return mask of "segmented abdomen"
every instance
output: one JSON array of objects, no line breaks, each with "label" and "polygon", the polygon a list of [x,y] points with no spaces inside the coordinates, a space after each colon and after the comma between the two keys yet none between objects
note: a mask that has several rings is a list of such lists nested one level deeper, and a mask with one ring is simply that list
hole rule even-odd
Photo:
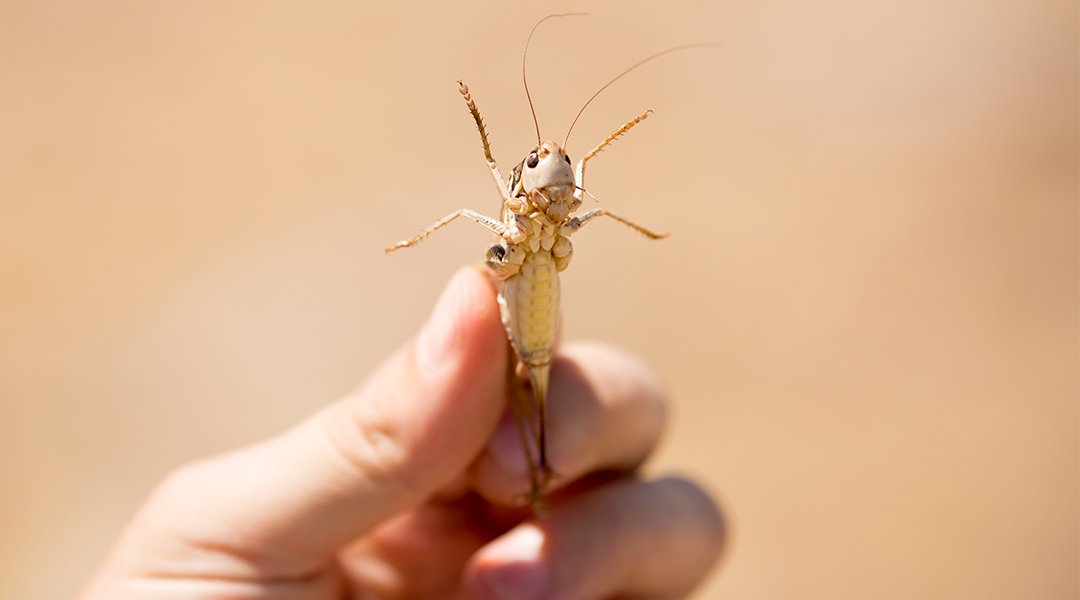
[{"label": "segmented abdomen", "polygon": [[545,365],[550,362],[558,326],[560,293],[558,273],[555,260],[550,250],[541,248],[534,252],[528,252],[518,273],[503,281],[499,297],[503,323],[510,339],[520,359],[527,367]]}]

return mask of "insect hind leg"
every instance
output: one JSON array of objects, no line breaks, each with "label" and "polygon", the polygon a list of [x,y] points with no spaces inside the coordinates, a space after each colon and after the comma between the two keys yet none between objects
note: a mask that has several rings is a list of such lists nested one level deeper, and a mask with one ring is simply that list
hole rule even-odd
[{"label": "insect hind leg", "polygon": [[528,390],[524,387],[524,381],[518,373],[519,362],[512,345],[508,343],[508,355],[506,378],[510,405],[521,439],[527,465],[530,485],[529,491],[514,497],[525,500],[538,513],[544,512],[542,494],[550,478],[546,475],[539,462],[534,451],[543,449],[537,429],[537,414]]}]

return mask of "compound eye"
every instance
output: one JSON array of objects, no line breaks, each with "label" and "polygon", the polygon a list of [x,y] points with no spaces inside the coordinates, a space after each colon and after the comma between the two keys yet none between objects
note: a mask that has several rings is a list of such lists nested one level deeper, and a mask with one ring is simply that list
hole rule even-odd
[{"label": "compound eye", "polygon": [[528,155],[526,162],[526,165],[530,168],[535,168],[539,162],[539,158],[536,152],[533,152]]},{"label": "compound eye", "polygon": [[569,166],[570,165],[572,164],[571,161],[570,157],[567,155],[565,155],[565,160]]},{"label": "compound eye", "polygon": [[487,251],[487,256],[488,260],[497,263],[505,262],[507,249],[499,244],[492,244]]}]

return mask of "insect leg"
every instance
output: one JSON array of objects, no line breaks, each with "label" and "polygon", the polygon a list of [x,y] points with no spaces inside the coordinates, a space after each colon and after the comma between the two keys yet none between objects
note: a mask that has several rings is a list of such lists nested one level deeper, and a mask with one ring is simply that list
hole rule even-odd
[{"label": "insect leg", "polygon": [[[575,199],[579,204],[582,199],[582,193],[589,193],[584,191],[584,174],[586,162],[590,159],[594,157],[608,145],[624,134],[637,124],[644,120],[652,111],[650,108],[644,112],[639,116],[624,125],[618,129],[594,149],[578,161],[576,172],[576,179],[578,188],[575,192]],[[597,199],[593,197],[594,201]]]},{"label": "insect leg", "polygon": [[548,461],[546,439],[546,421],[547,393],[550,376],[550,361],[540,364],[526,364],[527,373],[532,386],[535,403],[535,412],[539,427],[537,434],[539,461],[538,465],[541,477],[540,491],[548,484],[553,477],[554,473]]},{"label": "insect leg", "polygon": [[538,469],[538,464],[533,454],[534,448],[540,448],[543,453],[542,437],[538,438],[536,423],[537,416],[528,393],[524,388],[522,379],[518,372],[519,363],[512,345],[508,343],[506,380],[511,407],[522,443],[529,472],[530,484],[530,492],[524,496],[535,509],[540,509],[540,497],[546,483]]},{"label": "insect leg", "polygon": [[660,233],[652,231],[630,220],[608,211],[605,209],[601,208],[592,210],[570,219],[561,226],[560,231],[561,235],[570,235],[578,230],[586,224],[596,218],[602,216],[607,216],[627,225],[652,239],[661,239],[670,235],[666,232]]},{"label": "insect leg", "polygon": [[461,209],[440,220],[413,238],[401,241],[386,248],[384,252],[389,253],[398,249],[414,245],[425,238],[433,232],[459,217],[464,216],[473,220],[506,239],[515,243],[524,239],[525,234],[518,229],[515,223],[507,224],[469,209]]},{"label": "insect leg", "polygon": [[490,145],[482,118],[470,95],[468,87],[459,79],[459,91],[464,98],[480,134],[487,163],[503,202],[510,200],[510,193],[494,159],[490,149]]}]

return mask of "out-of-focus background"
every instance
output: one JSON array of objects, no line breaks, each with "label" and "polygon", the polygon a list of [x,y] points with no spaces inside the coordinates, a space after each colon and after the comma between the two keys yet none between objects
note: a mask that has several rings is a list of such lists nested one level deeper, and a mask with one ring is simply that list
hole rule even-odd
[{"label": "out-of-focus background", "polygon": [[603,206],[673,235],[652,243],[612,221],[597,222],[575,237],[576,262],[564,275],[565,337],[610,339],[646,356],[667,379],[676,402],[671,428],[649,471],[688,473],[713,490],[725,506],[734,534],[723,566],[699,592],[698,598],[1077,598],[1080,584],[1080,478],[1078,220],[1080,68],[1077,3],[1061,1],[792,1],[487,3],[72,2],[0,2],[0,598],[62,599],[76,594],[134,509],[166,472],[182,462],[271,436],[352,388],[386,354],[413,334],[454,269],[478,260],[490,236],[474,223],[455,223],[417,248],[384,257],[383,248],[460,207],[496,213],[498,200],[455,80],[465,79],[486,119],[504,173],[535,143],[520,79],[521,50],[531,26],[549,11],[588,11],[592,16],[544,23],[530,49],[530,83],[544,137],[560,140],[580,104],[613,75],[652,52],[689,42],[716,41],[724,47],[666,55],[613,85],[588,108],[568,147],[576,157],[647,107],[656,113],[593,162],[588,184]]}]

